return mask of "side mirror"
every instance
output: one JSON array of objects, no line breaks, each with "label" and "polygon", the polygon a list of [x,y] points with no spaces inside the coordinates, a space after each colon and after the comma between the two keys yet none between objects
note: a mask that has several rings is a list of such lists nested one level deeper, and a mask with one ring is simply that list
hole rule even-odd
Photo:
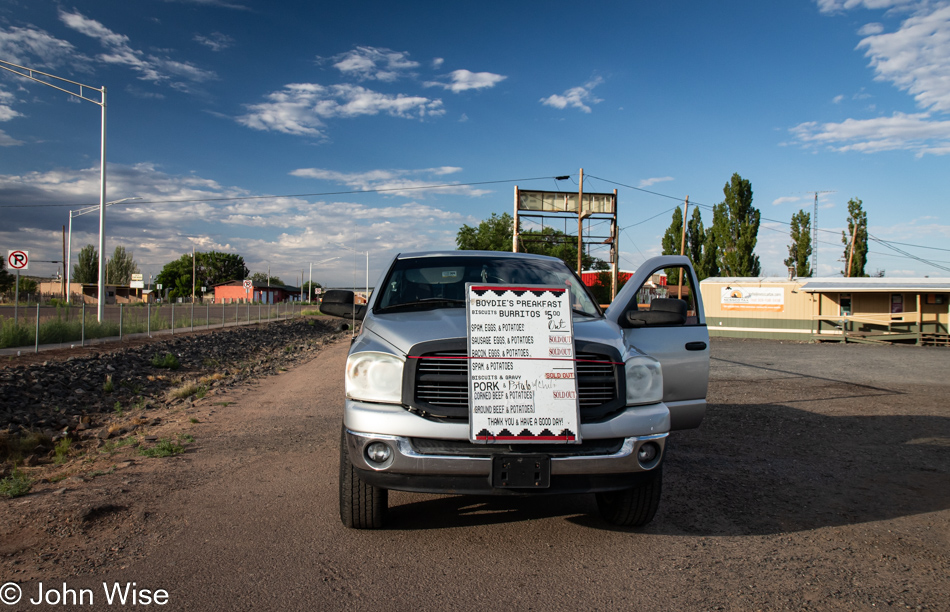
[{"label": "side mirror", "polygon": [[355,304],[355,296],[354,292],[345,290],[331,290],[324,293],[320,309],[321,312],[328,315],[357,320],[363,320],[366,311],[367,305],[363,304]]},{"label": "side mirror", "polygon": [[685,325],[687,318],[688,305],[685,300],[670,298],[656,298],[651,302],[649,311],[641,311],[634,309],[628,310],[620,319],[620,323],[623,327],[632,328],[651,326],[678,326]]}]

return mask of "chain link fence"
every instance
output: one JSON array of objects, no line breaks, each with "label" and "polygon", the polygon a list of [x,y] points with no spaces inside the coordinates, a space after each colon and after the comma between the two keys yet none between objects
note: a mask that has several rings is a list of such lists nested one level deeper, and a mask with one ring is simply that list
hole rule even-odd
[{"label": "chain link fence", "polygon": [[301,313],[302,305],[293,302],[276,304],[248,303],[216,304],[193,304],[181,303],[159,304],[111,305],[104,308],[103,320],[98,322],[96,305],[81,305],[36,306],[10,305],[0,306],[0,348],[32,348],[38,351],[41,345],[80,346],[93,339],[121,339],[126,336],[163,334],[259,323],[265,321],[291,318]]}]

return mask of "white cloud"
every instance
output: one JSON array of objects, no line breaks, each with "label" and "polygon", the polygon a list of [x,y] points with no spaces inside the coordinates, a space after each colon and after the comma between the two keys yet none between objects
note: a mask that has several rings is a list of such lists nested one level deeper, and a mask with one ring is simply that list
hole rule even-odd
[{"label": "white cloud", "polygon": [[20,146],[20,145],[24,144],[23,142],[15,139],[7,134],[2,130],[0,130],[0,147]]},{"label": "white cloud", "polygon": [[[365,202],[315,201],[290,197],[254,197],[253,193],[197,176],[168,175],[149,163],[132,166],[109,164],[109,200],[137,196],[143,199],[108,207],[107,253],[120,244],[132,251],[144,274],[157,274],[163,265],[196,248],[240,253],[253,271],[264,271],[270,264],[273,274],[291,280],[307,262],[332,258],[342,254],[333,241],[370,254],[371,282],[396,251],[454,248],[454,237],[460,225],[476,221],[462,214],[418,202],[376,205]],[[98,167],[74,171],[33,172],[20,176],[0,175],[0,201],[26,204],[25,208],[1,208],[5,223],[0,230],[0,242],[30,250],[36,261],[60,259],[62,239],[60,227],[68,222],[68,211],[98,201]],[[348,254],[313,271],[316,281],[338,286],[352,286],[354,274],[362,285],[365,272],[365,258]],[[73,263],[81,246],[98,242],[98,215],[90,214],[73,218]],[[39,262],[35,274],[52,275],[58,266]],[[436,175],[453,173],[457,170],[449,167],[417,171]],[[216,201],[222,198],[250,198],[242,200]]]},{"label": "white cloud", "polygon": [[569,107],[579,109],[586,113],[590,113],[591,109],[589,105],[601,102],[602,100],[595,97],[592,92],[595,87],[603,82],[602,78],[596,77],[584,85],[566,90],[563,94],[559,95],[555,94],[541,99],[540,102],[545,105],[555,108],[562,109]]},{"label": "white cloud", "polygon": [[409,54],[405,52],[395,52],[388,49],[364,46],[360,46],[350,51],[332,58],[335,67],[345,75],[364,80],[378,80],[391,83],[419,66],[419,63],[408,59]]},{"label": "white cloud", "polygon": [[430,176],[441,177],[459,172],[463,169],[456,167],[440,167],[414,170],[375,170],[357,173],[349,173],[317,168],[305,168],[294,170],[289,174],[299,177],[330,181],[345,185],[353,190],[366,191],[382,191],[389,195],[420,198],[429,193],[435,193],[441,195],[461,195],[476,197],[491,193],[491,191],[464,185],[448,184],[444,181],[425,179]]},{"label": "white cloud", "polygon": [[219,32],[214,32],[207,36],[197,34],[193,37],[195,41],[211,49],[212,51],[219,52],[234,45],[235,41],[232,37],[226,35]]},{"label": "white cloud", "polygon": [[318,137],[324,136],[325,120],[333,118],[351,118],[359,116],[385,114],[395,117],[420,119],[444,114],[441,100],[418,96],[382,94],[356,85],[345,84],[326,86],[310,83],[287,84],[282,90],[268,94],[266,102],[247,106],[249,112],[237,119],[239,123],[254,129]]},{"label": "white cloud", "polygon": [[31,27],[26,28],[12,27],[8,29],[0,29],[0,55],[4,60],[21,65],[29,64],[35,58],[42,66],[53,67],[58,66],[68,62],[73,64],[82,63],[86,58],[78,54],[74,46],[69,42],[55,38],[42,30]]},{"label": "white cloud", "polygon": [[928,113],[912,114],[896,113],[892,116],[865,120],[848,119],[839,123],[825,123],[809,122],[801,124],[791,129],[798,141],[806,146],[815,145],[823,145],[840,152],[854,151],[868,153],[893,150],[906,150],[915,151],[918,155],[931,154],[939,155],[946,154],[950,145],[950,121],[932,121]]},{"label": "white cloud", "polygon": [[901,9],[915,4],[920,0],[817,0],[817,4],[821,12],[826,13],[836,13],[860,7],[872,10],[891,9]]},{"label": "white cloud", "polygon": [[444,63],[444,58],[434,58],[432,61],[432,68],[436,70],[439,70]]},{"label": "white cloud", "polygon": [[843,95],[837,95],[839,96],[835,96],[832,100],[832,103],[837,104],[839,104],[844,100],[845,96]]},{"label": "white cloud", "polygon": [[485,72],[476,73],[464,69],[454,71],[449,74],[449,82],[428,81],[424,85],[428,87],[437,86],[456,93],[469,90],[491,88],[507,78],[506,76]]},{"label": "white cloud", "polygon": [[[857,45],[857,49],[864,49],[875,75],[875,80],[889,82],[912,95],[919,107],[925,111],[917,114],[894,113],[889,117],[862,119],[849,118],[839,123],[806,122],[791,128],[792,134],[805,146],[824,145],[841,152],[854,151],[868,153],[893,150],[912,150],[919,155],[945,155],[950,153],[950,122],[933,116],[938,113],[950,113],[950,2],[914,2],[907,0],[818,0],[821,12],[832,13],[859,7],[870,9],[905,9],[914,11],[895,32],[885,33],[882,24],[870,23],[859,31],[865,37]],[[858,100],[871,97],[863,91],[852,98]],[[843,98],[839,95],[833,101],[840,102]],[[868,110],[873,111],[876,107],[872,105]]]},{"label": "white cloud", "polygon": [[780,197],[774,200],[772,203],[773,206],[777,206],[790,203],[795,203],[801,201],[802,198],[795,196],[787,196],[785,197]]},{"label": "white cloud", "polygon": [[78,12],[70,13],[60,9],[59,18],[69,28],[99,41],[106,50],[95,58],[107,64],[124,65],[139,73],[139,79],[157,83],[166,81],[179,90],[188,90],[187,84],[174,80],[183,78],[193,82],[202,82],[217,78],[214,73],[197,67],[192,64],[147,54],[131,47],[127,36],[114,32],[99,22],[88,18]]},{"label": "white cloud", "polygon": [[658,183],[671,181],[676,180],[672,177],[668,176],[666,177],[661,177],[644,179],[639,182],[638,187],[643,188],[649,187]]},{"label": "white cloud", "polygon": [[862,36],[867,36],[879,34],[884,31],[884,26],[880,23],[870,23],[863,26],[858,30],[858,34]]},{"label": "white cloud", "polygon": [[944,4],[932,10],[924,9],[905,20],[898,31],[891,33],[882,33],[868,36],[859,43],[858,48],[864,48],[876,75],[875,80],[892,82],[901,90],[911,93],[921,108],[944,112],[950,111],[950,4]]}]

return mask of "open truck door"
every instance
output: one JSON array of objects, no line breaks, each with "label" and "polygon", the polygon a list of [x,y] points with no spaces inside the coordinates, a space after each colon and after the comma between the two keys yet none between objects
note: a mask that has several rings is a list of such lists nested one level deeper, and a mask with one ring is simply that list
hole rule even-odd
[{"label": "open truck door", "polygon": [[671,430],[697,428],[705,414],[710,359],[709,338],[698,281],[689,259],[684,256],[660,256],[648,260],[638,268],[619,293],[606,311],[606,317],[622,328],[625,345],[660,360],[664,383],[663,400],[670,410]]}]

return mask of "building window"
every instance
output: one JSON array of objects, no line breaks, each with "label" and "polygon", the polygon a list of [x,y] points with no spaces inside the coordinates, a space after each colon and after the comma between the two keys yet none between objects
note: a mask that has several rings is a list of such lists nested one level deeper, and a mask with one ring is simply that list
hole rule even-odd
[{"label": "building window", "polygon": [[902,294],[891,294],[891,314],[898,314],[903,313],[903,298]]},{"label": "building window", "polygon": [[839,301],[839,316],[850,316],[852,313],[852,303],[851,294],[841,294]]}]

